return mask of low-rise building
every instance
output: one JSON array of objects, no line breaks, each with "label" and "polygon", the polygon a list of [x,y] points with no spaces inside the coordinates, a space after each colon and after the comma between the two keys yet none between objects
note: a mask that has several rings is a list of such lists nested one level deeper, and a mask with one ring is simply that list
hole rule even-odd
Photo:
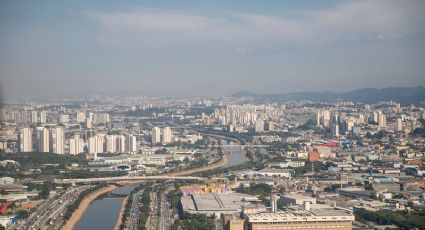
[{"label": "low-rise building", "polygon": [[347,188],[342,188],[336,189],[336,192],[341,195],[348,196],[346,197],[360,198],[367,199],[371,199],[372,195],[373,195],[373,191],[366,190],[359,188],[354,187],[351,187]]},{"label": "low-rise building", "polygon": [[271,162],[266,164],[266,166],[270,168],[271,167],[285,168],[289,168],[300,167],[305,166],[305,161],[296,161],[286,160],[288,161],[280,162]]},{"label": "low-rise building", "polygon": [[393,193],[400,192],[400,184],[393,182],[380,182],[378,183],[373,183],[372,186],[374,190],[374,191],[381,192],[391,192]]},{"label": "low-rise building", "polygon": [[282,177],[291,178],[291,174],[293,173],[293,170],[281,169],[263,169],[259,171],[254,171],[255,175],[259,176],[270,177]]},{"label": "low-rise building", "polygon": [[310,202],[310,204],[316,204],[316,198],[306,195],[299,193],[287,193],[289,194],[284,194],[280,196],[280,202],[285,205],[287,206],[296,205],[303,205],[305,201],[306,202]]},{"label": "low-rise building", "polygon": [[222,214],[232,214],[236,212],[241,212],[244,206],[262,202],[255,196],[238,193],[207,193],[203,194],[193,194],[189,196],[182,196],[181,200],[183,211],[195,214],[205,214],[209,216],[219,216]]},{"label": "low-rise building", "polygon": [[245,225],[245,229],[253,230],[268,229],[278,230],[289,229],[305,230],[316,229],[327,229],[350,230],[352,229],[352,223],[355,219],[353,214],[348,211],[340,209],[329,208],[327,209],[320,209],[308,211],[298,211],[276,212],[272,213],[266,212],[267,213],[244,214],[244,217],[246,221]]}]

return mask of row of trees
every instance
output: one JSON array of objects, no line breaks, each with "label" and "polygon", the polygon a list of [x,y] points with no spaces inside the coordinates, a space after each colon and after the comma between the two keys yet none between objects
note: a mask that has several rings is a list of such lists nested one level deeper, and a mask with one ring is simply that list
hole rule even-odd
[{"label": "row of trees", "polygon": [[254,184],[256,183],[251,183],[249,187],[245,187],[241,186],[236,189],[236,191],[240,193],[244,193],[252,195],[257,195],[263,197],[269,196],[272,191],[272,187],[269,185],[264,183]]},{"label": "row of trees", "polygon": [[66,154],[47,153],[41,152],[32,152],[28,153],[0,153],[0,160],[13,160],[19,163],[22,168],[40,168],[40,166],[47,164],[69,165],[73,163],[77,163],[81,165],[87,165],[88,161],[84,153],[76,155]]},{"label": "row of trees", "polygon": [[42,186],[41,189],[40,193],[39,194],[40,198],[45,199],[47,199],[49,197],[50,193],[51,190],[54,189],[54,184],[48,181],[45,181]]},{"label": "row of trees", "polygon": [[424,210],[416,212],[398,211],[382,210],[374,212],[375,211],[360,210],[356,210],[354,213],[357,221],[372,221],[381,225],[393,224],[400,228],[405,229],[425,229],[425,212]]},{"label": "row of trees", "polygon": [[135,194],[131,194],[128,198],[124,209],[124,212],[121,218],[121,225],[119,227],[120,230],[125,229],[126,225],[126,221],[130,214],[133,201],[133,195]]},{"label": "row of trees", "polygon": [[141,214],[140,213],[139,225],[139,229],[142,230],[146,230],[146,225],[147,221],[150,211],[150,202],[151,204],[150,194],[152,190],[152,186],[146,186],[144,189],[140,199],[141,206],[139,207]]}]

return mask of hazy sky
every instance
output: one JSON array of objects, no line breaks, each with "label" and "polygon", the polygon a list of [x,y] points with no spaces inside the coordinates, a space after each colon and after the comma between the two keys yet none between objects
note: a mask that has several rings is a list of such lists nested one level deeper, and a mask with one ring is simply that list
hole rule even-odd
[{"label": "hazy sky", "polygon": [[67,96],[76,97],[97,92],[141,91],[158,93],[200,95],[226,95],[242,90],[265,92],[321,91],[325,90],[342,91],[367,87],[408,86],[425,86],[425,1],[395,0],[338,1],[228,0],[122,1],[90,0],[72,1],[29,1],[3,0],[0,4],[0,77],[1,91],[6,98],[50,98]]}]

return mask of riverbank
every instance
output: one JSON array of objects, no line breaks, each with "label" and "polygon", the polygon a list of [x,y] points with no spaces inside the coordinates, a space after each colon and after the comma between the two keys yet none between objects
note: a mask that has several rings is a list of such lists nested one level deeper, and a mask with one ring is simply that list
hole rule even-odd
[{"label": "riverbank", "polygon": [[211,170],[225,166],[228,162],[229,159],[228,158],[227,154],[223,154],[223,155],[222,159],[210,165],[198,168],[190,169],[178,172],[176,172],[168,174],[170,176],[183,176],[192,174]]},{"label": "riverbank", "polygon": [[125,207],[127,203],[129,198],[132,195],[127,195],[129,196],[126,196],[123,200],[121,204],[120,210],[116,223],[114,227],[114,230],[119,230],[122,223],[122,218],[124,214],[125,210]]},{"label": "riverbank", "polygon": [[[223,157],[218,161],[210,165],[199,168],[190,169],[179,172],[171,173],[166,175],[173,176],[182,176],[189,175],[193,173],[195,173],[207,171],[222,167],[227,164],[229,159],[228,158],[227,154],[223,154]],[[125,209],[126,204],[130,196],[129,194],[122,202],[119,213],[118,218],[114,227],[114,230],[118,230],[120,226],[122,223],[122,216],[124,215]],[[118,182],[122,185],[126,185],[131,184],[140,183],[140,181],[120,181],[122,182]]]},{"label": "riverbank", "polygon": [[106,187],[105,187],[87,195],[81,202],[77,209],[75,210],[69,220],[68,219],[65,225],[61,227],[61,230],[72,230],[81,218],[90,205],[94,200],[101,195],[112,191],[118,188],[118,187],[114,185],[110,185]]}]

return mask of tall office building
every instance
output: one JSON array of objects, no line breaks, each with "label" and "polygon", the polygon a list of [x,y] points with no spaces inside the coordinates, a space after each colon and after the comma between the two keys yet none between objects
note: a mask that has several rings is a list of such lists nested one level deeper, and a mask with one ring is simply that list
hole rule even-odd
[{"label": "tall office building", "polygon": [[105,134],[98,134],[94,136],[89,138],[88,143],[88,153],[91,154],[100,153],[104,153],[105,151]]},{"label": "tall office building", "polygon": [[152,144],[153,143],[160,143],[161,141],[161,132],[159,127],[153,127],[151,133]]},{"label": "tall office building", "polygon": [[97,159],[97,154],[98,152],[97,147],[98,147],[97,143],[98,141],[98,137],[96,136],[92,137],[91,136],[88,140],[88,155],[95,160]]},{"label": "tall office building", "polygon": [[264,130],[264,121],[261,119],[260,119],[256,121],[255,126],[255,132],[263,132]]},{"label": "tall office building", "polygon": [[92,117],[89,116],[86,120],[86,128],[91,129],[93,126],[93,121]]},{"label": "tall office building", "polygon": [[97,134],[98,139],[97,140],[97,149],[98,153],[102,153],[106,152],[105,150],[106,140],[105,140],[107,135],[105,134]]},{"label": "tall office building", "polygon": [[164,144],[171,143],[172,141],[172,132],[170,128],[168,127],[164,127],[166,128],[163,128],[162,140],[162,144]]},{"label": "tall office building", "polygon": [[0,108],[0,121],[7,121],[10,120],[6,117],[8,116],[7,114],[7,110],[5,109]]},{"label": "tall office building", "polygon": [[41,111],[40,114],[40,123],[43,124],[47,122],[47,112],[45,111]]},{"label": "tall office building", "polygon": [[379,118],[379,114],[376,110],[375,112],[374,110],[372,118],[373,122],[378,123]]},{"label": "tall office building", "polygon": [[339,124],[339,116],[338,112],[334,111],[331,114],[330,127],[334,127],[332,126],[337,125]]},{"label": "tall office building", "polygon": [[413,118],[410,123],[411,132],[412,132],[416,129],[417,125],[416,119],[414,118]]},{"label": "tall office building", "polygon": [[83,145],[82,140],[79,135],[74,135],[74,137],[70,139],[69,146],[70,148],[69,153],[73,155],[76,155],[82,152],[83,152]]},{"label": "tall office building", "polygon": [[349,119],[349,120],[346,121],[346,132],[352,132],[354,125],[354,121]]},{"label": "tall office building", "polygon": [[381,129],[386,127],[386,117],[380,110],[378,113],[378,129]]},{"label": "tall office building", "polygon": [[98,153],[98,136],[93,136],[88,139],[88,152],[89,154],[93,154]]},{"label": "tall office building", "polygon": [[69,123],[70,122],[69,115],[67,114],[63,114],[59,116],[59,119],[60,123]]},{"label": "tall office building", "polygon": [[320,123],[321,119],[321,112],[322,111],[318,110],[317,109],[315,118],[316,126],[320,126],[321,122]]},{"label": "tall office building", "polygon": [[12,121],[16,123],[21,123],[22,121],[21,117],[21,113],[16,111],[14,112],[12,112]]},{"label": "tall office building", "polygon": [[31,123],[33,124],[37,124],[38,122],[38,118],[37,111],[32,111],[31,114]]},{"label": "tall office building", "polygon": [[117,151],[117,136],[115,135],[107,135],[106,138],[106,152],[112,153],[116,153]]},{"label": "tall office building", "polygon": [[339,136],[339,125],[337,124],[333,124],[331,128],[331,132],[332,136],[336,136],[335,137]]},{"label": "tall office building", "polygon": [[88,118],[90,118],[93,122],[94,120],[94,116],[95,116],[93,112],[89,112],[88,114]]},{"label": "tall office building", "polygon": [[86,115],[84,111],[78,111],[76,114],[76,122],[78,123],[82,123],[86,121]]},{"label": "tall office building", "polygon": [[403,131],[402,122],[401,118],[397,118],[396,125],[396,131],[400,132]]},{"label": "tall office building", "polygon": [[360,112],[359,117],[356,122],[356,124],[360,125],[358,124],[364,124],[365,120],[365,115],[361,113]]},{"label": "tall office building", "polygon": [[50,151],[54,153],[60,154],[64,154],[65,153],[64,148],[64,131],[62,127],[56,127],[51,129],[50,130],[50,142],[49,140],[50,147]]},{"label": "tall office building", "polygon": [[322,115],[323,113],[323,124],[325,127],[329,127],[330,125],[331,115],[329,110],[323,110]]},{"label": "tall office building", "polygon": [[109,115],[110,114],[104,113],[100,113],[98,114],[94,114],[93,119],[93,123],[98,124],[105,124],[109,123],[110,120]]},{"label": "tall office building", "polygon": [[129,153],[133,153],[137,152],[137,145],[136,136],[130,135],[128,135],[127,138],[127,150]]},{"label": "tall office building", "polygon": [[120,135],[116,136],[116,146],[117,144],[116,151],[117,153],[121,153],[126,152],[126,148],[125,141],[126,139],[124,135]]},{"label": "tall office building", "polygon": [[32,139],[32,129],[30,128],[22,128],[19,135],[19,151],[22,152],[32,152],[33,150],[32,144],[33,146]]},{"label": "tall office building", "polygon": [[49,132],[47,128],[42,127],[38,127],[36,130],[37,146],[37,151],[40,152],[49,152]]},{"label": "tall office building", "polygon": [[25,109],[23,112],[22,110],[21,117],[21,123],[23,124],[27,124],[28,122],[28,113]]}]

